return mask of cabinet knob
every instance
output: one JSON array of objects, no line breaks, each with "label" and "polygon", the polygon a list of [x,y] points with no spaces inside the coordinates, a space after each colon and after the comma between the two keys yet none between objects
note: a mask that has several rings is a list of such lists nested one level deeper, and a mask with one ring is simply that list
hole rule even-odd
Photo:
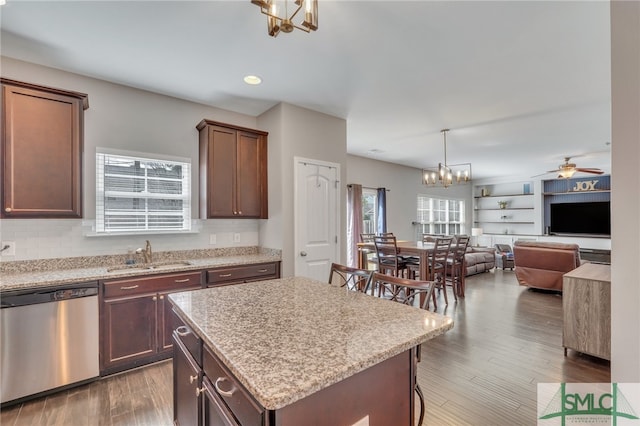
[{"label": "cabinet knob", "polygon": [[189,378],[190,383],[193,384],[198,378],[198,376],[197,375],[193,376],[195,375],[190,375]]},{"label": "cabinet knob", "polygon": [[10,212],[13,210],[9,207],[6,207],[5,210],[5,212],[9,213]]},{"label": "cabinet knob", "polygon": [[164,299],[164,295],[160,295],[159,297],[161,301],[162,300]]},{"label": "cabinet knob", "polygon": [[241,215],[242,215],[242,211],[238,211],[238,214]]},{"label": "cabinet knob", "polygon": [[199,397],[201,393],[202,393],[206,390],[205,389],[204,387],[200,388],[196,388],[195,390],[195,393],[196,397]]},{"label": "cabinet knob", "polygon": [[156,295],[155,297],[154,295],[152,298],[153,301],[156,301],[157,299]]}]

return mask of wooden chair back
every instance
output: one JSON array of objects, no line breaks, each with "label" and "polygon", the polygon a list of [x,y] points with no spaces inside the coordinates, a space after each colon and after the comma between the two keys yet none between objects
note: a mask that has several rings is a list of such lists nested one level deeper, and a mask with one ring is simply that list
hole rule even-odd
[{"label": "wooden chair back", "polygon": [[373,271],[365,270],[351,267],[335,263],[332,263],[328,282],[333,285],[344,287],[350,290],[360,292],[367,293],[369,290]]},{"label": "wooden chair back", "polygon": [[443,274],[446,272],[447,258],[448,258],[453,237],[440,237],[435,239],[433,251],[428,255],[428,262],[429,280],[436,280],[436,274]]},{"label": "wooden chair back", "polygon": [[428,309],[429,301],[433,296],[434,287],[435,283],[431,281],[422,281],[387,275],[375,272],[372,277],[372,286],[384,289],[379,293],[381,298],[413,306],[417,306],[423,309]]},{"label": "wooden chair back", "polygon": [[399,271],[406,267],[405,263],[400,259],[398,255],[397,242],[395,236],[375,236],[374,241],[376,252],[376,256],[378,264],[378,271],[383,272],[386,270],[391,271],[394,275],[399,275]]}]

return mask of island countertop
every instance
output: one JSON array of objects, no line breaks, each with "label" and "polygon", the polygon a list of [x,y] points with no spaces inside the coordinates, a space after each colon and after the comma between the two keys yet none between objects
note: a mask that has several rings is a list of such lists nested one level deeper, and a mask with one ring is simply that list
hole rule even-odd
[{"label": "island countertop", "polygon": [[453,327],[453,320],[449,317],[334,286],[307,278],[292,277],[281,279],[218,287],[171,294],[169,298],[176,312],[220,359],[265,409],[277,410],[420,344],[445,332]]}]

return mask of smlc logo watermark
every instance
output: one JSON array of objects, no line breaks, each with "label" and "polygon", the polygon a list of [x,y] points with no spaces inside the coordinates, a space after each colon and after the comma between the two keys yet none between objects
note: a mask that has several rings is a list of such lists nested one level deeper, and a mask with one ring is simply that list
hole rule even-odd
[{"label": "smlc logo watermark", "polygon": [[545,426],[564,425],[600,425],[623,426],[631,425],[640,426],[640,383],[539,383],[538,388],[538,425]]}]

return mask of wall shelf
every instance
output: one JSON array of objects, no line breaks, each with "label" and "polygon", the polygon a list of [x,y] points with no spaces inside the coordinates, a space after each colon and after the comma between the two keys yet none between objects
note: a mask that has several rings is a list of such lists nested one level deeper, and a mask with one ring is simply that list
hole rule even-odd
[{"label": "wall shelf", "polygon": [[519,210],[533,210],[533,207],[526,207],[510,208],[508,207],[504,209],[496,208],[479,208],[473,209],[476,211],[500,211]]},{"label": "wall shelf", "polygon": [[480,223],[507,224],[533,224],[536,222],[530,221],[508,221],[504,220],[506,221],[475,221],[474,223],[480,224],[478,223]]},{"label": "wall shelf", "polygon": [[581,191],[576,191],[554,192],[545,192],[542,194],[546,196],[555,195],[576,195],[580,194],[585,195],[583,194],[604,193],[610,193],[610,190],[606,189],[608,190],[603,190]]},{"label": "wall shelf", "polygon": [[515,196],[532,196],[535,194],[529,193],[515,193],[511,194],[506,194],[494,195],[478,196],[474,196],[475,199],[494,198],[517,197]]}]

